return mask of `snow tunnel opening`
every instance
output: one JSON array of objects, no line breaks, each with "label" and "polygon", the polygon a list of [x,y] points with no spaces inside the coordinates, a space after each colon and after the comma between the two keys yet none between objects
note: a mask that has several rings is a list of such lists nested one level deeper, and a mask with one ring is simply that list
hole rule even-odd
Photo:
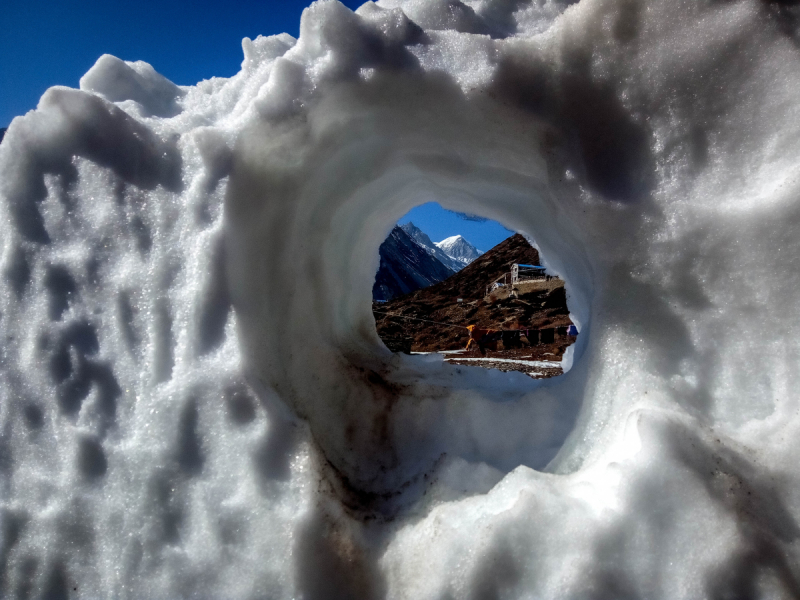
[{"label": "snow tunnel opening", "polygon": [[[520,466],[540,471],[548,470],[575,426],[583,401],[585,369],[573,369],[587,346],[593,275],[579,238],[558,216],[558,209],[546,187],[525,180],[523,185],[509,185],[509,176],[487,177],[480,181],[447,175],[442,177],[407,164],[384,171],[381,176],[361,187],[343,203],[332,219],[326,256],[336,256],[339,248],[345,250],[338,258],[343,267],[334,289],[340,294],[329,303],[330,312],[349,318],[336,321],[339,349],[354,379],[348,385],[346,426],[341,461],[325,453],[338,478],[344,477],[347,489],[339,493],[343,499],[356,489],[358,501],[372,511],[388,515],[412,506],[415,511],[435,499],[463,497],[486,492],[504,476]],[[551,275],[558,275],[565,289],[564,313],[582,334],[569,339],[556,377],[536,379],[522,370],[488,369],[466,364],[448,364],[447,357],[437,353],[411,355],[392,351],[381,338],[375,313],[386,305],[372,302],[376,274],[380,267],[379,247],[402,217],[420,205],[420,199],[436,199],[441,209],[493,221],[543,257],[531,262],[543,263]],[[330,419],[322,427],[329,434]],[[526,344],[521,351],[534,353]],[[357,457],[350,451],[360,446]],[[467,337],[457,343],[464,348]]]},{"label": "snow tunnel opening", "polygon": [[[290,206],[277,201],[263,204],[264,212],[255,218],[243,208],[261,201],[261,191],[275,184],[255,158],[252,169],[239,168],[229,187],[230,235],[226,238],[237,324],[251,379],[276,395],[291,414],[305,421],[332,489],[344,505],[369,513],[391,514],[431,497],[425,486],[445,472],[467,471],[477,478],[457,494],[486,493],[486,484],[521,466],[544,471],[559,452],[574,427],[584,398],[585,369],[574,369],[587,346],[594,277],[578,227],[562,218],[559,202],[536,163],[453,162],[447,153],[436,159],[419,155],[420,143],[392,146],[388,157],[374,151],[375,138],[354,137],[351,144],[329,145]],[[377,333],[371,294],[379,264],[379,247],[399,219],[426,199],[435,199],[443,208],[491,219],[537,243],[551,273],[561,275],[568,290],[569,317],[581,333],[561,359],[565,376],[536,381],[524,373],[445,364],[441,355],[408,355],[390,352]]]},{"label": "snow tunnel opening", "polygon": [[410,209],[394,226],[378,249],[379,261],[372,293],[376,330],[383,343],[390,351],[418,355],[439,354],[447,364],[524,373],[536,380],[562,375],[562,357],[577,338],[579,330],[570,318],[564,279],[548,270],[534,241],[490,218],[446,209],[436,202],[427,202]]}]

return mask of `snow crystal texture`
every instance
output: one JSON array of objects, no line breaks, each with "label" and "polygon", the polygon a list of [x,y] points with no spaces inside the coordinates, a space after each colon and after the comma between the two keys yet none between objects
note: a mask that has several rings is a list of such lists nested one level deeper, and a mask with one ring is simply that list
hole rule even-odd
[{"label": "snow crystal texture", "polygon": [[[11,598],[565,598],[569,599],[800,598],[800,343],[800,179],[800,57],[797,12],[790,2],[685,0],[379,0],[352,12],[334,0],[322,0],[304,11],[298,40],[286,35],[244,40],[242,69],[235,77],[176,87],[147,64],[103,56],[81,81],[80,89],[51,88],[34,111],[13,121],[0,148],[0,295],[0,596]],[[566,359],[571,371],[552,380],[444,364],[441,357],[392,355],[375,333],[370,297],[380,244],[400,216],[431,198],[450,209],[495,219],[535,240],[549,268],[566,279],[570,310],[582,333]]]}]

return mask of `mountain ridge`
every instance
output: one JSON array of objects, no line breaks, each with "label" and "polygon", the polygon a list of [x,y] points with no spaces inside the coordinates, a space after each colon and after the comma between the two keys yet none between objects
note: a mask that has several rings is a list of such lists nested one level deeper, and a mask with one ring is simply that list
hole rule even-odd
[{"label": "mountain ridge", "polygon": [[447,238],[435,244],[439,249],[452,259],[456,261],[464,266],[468,265],[483,254],[460,234]]},{"label": "mountain ridge", "polygon": [[373,300],[386,301],[415,291],[439,282],[453,275],[455,271],[440,261],[417,242],[402,228],[395,226],[379,248],[380,264],[373,287]]},{"label": "mountain ridge", "polygon": [[434,243],[427,234],[420,229],[412,222],[409,222],[400,226],[411,238],[419,244],[434,257],[455,272],[456,272],[465,266],[459,261],[451,257]]},{"label": "mountain ridge", "polygon": [[[405,295],[441,282],[463,269],[481,253],[461,235],[453,236],[438,243],[433,243],[429,236],[412,222],[396,225],[379,248],[380,262],[373,288],[373,300],[386,301]],[[456,256],[450,256],[445,249],[452,249]],[[444,243],[444,249],[439,246]]]}]

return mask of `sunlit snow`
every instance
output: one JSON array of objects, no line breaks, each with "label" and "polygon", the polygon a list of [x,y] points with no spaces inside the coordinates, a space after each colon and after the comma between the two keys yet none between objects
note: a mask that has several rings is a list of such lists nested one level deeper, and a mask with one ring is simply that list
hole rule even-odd
[{"label": "sunlit snow", "polygon": [[[244,41],[242,70],[233,77],[177,87],[146,64],[102,56],[76,89],[50,88],[35,111],[12,121],[0,148],[1,297],[0,306],[0,598],[573,598],[800,598],[800,394],[800,247],[800,55],[795,14],[789,3],[760,1],[608,0],[509,2],[502,0],[380,0],[352,12],[334,0],[323,0],[304,11],[298,40],[286,35]],[[397,220],[415,206],[433,200],[452,210],[488,217],[535,240],[550,271],[566,279],[571,316],[582,332],[565,359],[566,375],[538,382],[522,374],[448,365],[440,355],[392,355],[376,335],[370,300],[380,245]]]}]

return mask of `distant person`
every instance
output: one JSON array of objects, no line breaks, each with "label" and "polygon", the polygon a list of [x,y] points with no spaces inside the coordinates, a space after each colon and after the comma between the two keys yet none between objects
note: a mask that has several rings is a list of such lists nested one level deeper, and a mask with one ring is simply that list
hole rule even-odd
[{"label": "distant person", "polygon": [[496,330],[486,329],[481,329],[474,325],[470,325],[466,327],[469,332],[469,339],[466,348],[468,351],[474,344],[478,347],[482,355],[486,355],[487,348],[497,352],[497,342],[502,338],[502,332]]}]

